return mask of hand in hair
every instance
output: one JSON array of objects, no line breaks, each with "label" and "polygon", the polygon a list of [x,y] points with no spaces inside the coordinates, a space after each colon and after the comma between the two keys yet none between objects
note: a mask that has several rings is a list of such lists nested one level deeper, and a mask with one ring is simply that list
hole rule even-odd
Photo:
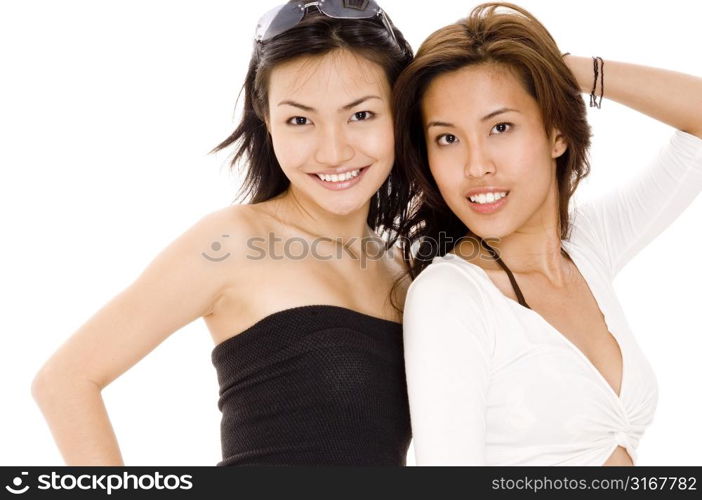
[{"label": "hand in hair", "polygon": [[[611,99],[665,123],[675,128],[702,138],[702,78],[669,70],[608,60],[605,59],[604,97]],[[565,54],[564,61],[573,73],[582,92],[591,93],[593,80],[593,65],[591,57],[582,57]]]}]

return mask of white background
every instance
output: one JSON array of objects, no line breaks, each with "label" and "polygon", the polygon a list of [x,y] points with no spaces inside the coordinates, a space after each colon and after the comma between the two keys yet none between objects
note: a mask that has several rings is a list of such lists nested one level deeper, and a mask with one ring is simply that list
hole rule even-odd
[{"label": "white background", "polygon": [[[62,459],[29,389],[36,370],[88,317],[131,282],[161,249],[205,214],[231,204],[238,179],[228,173],[228,151],[213,156],[206,153],[234,130],[234,104],[246,71],[256,19],[279,1],[46,1],[0,1],[0,207],[2,243],[0,247],[0,307],[2,322],[0,336],[0,465],[63,465]],[[640,465],[702,465],[702,405],[700,401],[702,330],[700,325],[702,200],[698,200],[623,270],[614,283],[633,330],[658,375],[660,394],[656,417],[639,444]],[[202,319],[185,326],[102,392],[126,465],[213,465],[220,460],[218,385],[210,356],[213,342]],[[552,33],[563,52],[657,66],[702,76],[699,36],[700,3],[696,1],[523,1],[519,3],[534,13]],[[671,128],[605,99],[602,109],[589,111],[593,128],[592,173],[577,195],[583,199],[634,176],[672,134]],[[381,3],[415,49],[429,33],[466,15],[474,3],[445,0],[422,2],[387,0]],[[411,448],[407,464],[415,463]]]}]

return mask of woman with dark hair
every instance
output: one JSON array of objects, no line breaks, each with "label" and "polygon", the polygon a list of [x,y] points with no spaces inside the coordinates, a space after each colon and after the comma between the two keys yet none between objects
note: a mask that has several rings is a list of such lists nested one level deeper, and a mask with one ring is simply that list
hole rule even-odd
[{"label": "woman with dark hair", "polygon": [[374,1],[325,0],[317,2],[289,2],[273,9],[259,21],[245,85],[245,103],[240,125],[215,151],[235,143],[234,162],[247,160],[243,192],[250,201],[208,214],[163,251],[131,286],[116,297],[76,332],[45,365],[34,380],[33,391],[68,465],[116,465],[123,461],[101,398],[101,390],[179,328],[202,316],[216,344],[211,354],[220,386],[222,465],[292,464],[321,465],[403,465],[411,437],[402,352],[401,304],[403,286],[388,294],[403,269],[402,259],[390,253],[395,240],[386,234],[407,200],[395,170],[391,88],[400,71],[412,60],[411,47]]},{"label": "woman with dark hair", "polygon": [[[702,188],[702,115],[693,103],[702,103],[702,79],[643,66],[561,54],[549,33],[529,12],[512,4],[490,3],[477,6],[467,18],[438,30],[425,41],[395,86],[397,160],[421,195],[399,226],[413,281],[407,292],[404,316],[405,358],[415,455],[418,464],[551,465],[634,465],[639,440],[654,414],[657,397],[656,378],[628,326],[611,282],[621,268],[685,210]],[[591,136],[581,92],[591,92],[591,106],[608,97],[678,129],[651,165],[630,183],[572,210],[570,200],[580,180],[589,173],[587,154]]]}]

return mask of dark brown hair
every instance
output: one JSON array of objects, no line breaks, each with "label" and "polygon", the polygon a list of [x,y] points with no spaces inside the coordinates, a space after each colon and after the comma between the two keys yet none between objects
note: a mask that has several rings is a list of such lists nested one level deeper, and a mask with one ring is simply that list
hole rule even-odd
[{"label": "dark brown hair", "polygon": [[[337,49],[346,49],[376,63],[383,68],[391,88],[400,73],[412,60],[412,49],[399,30],[393,27],[393,32],[400,45],[395,43],[380,19],[339,19],[327,17],[315,9],[307,13],[299,24],[263,43],[254,42],[254,48],[243,87],[244,95],[244,106],[242,118],[235,130],[209,153],[216,152],[234,144],[235,150],[229,167],[234,169],[243,159],[244,181],[236,198],[240,200],[247,199],[251,204],[271,199],[288,189],[290,183],[279,165],[265,121],[268,111],[268,80],[273,67],[299,57],[323,55]],[[394,219],[406,208],[408,200],[407,188],[402,186],[397,167],[393,166],[390,175],[371,200],[367,222],[375,231],[391,229]],[[394,238],[388,245],[394,244]]]},{"label": "dark brown hair", "polygon": [[[568,212],[569,201],[581,179],[589,174],[588,152],[591,133],[586,118],[586,108],[575,77],[563,61],[556,43],[542,24],[526,10],[510,3],[484,3],[474,8],[468,17],[436,31],[424,41],[411,64],[405,69],[397,81],[394,90],[396,157],[405,180],[416,194],[410,208],[399,222],[397,228],[405,260],[409,265],[412,280],[438,255],[445,255],[461,237],[475,236],[449,208],[443,199],[429,169],[421,112],[421,101],[430,82],[439,75],[472,65],[495,64],[505,67],[516,75],[525,89],[538,103],[547,135],[555,127],[561,131],[567,143],[567,151],[557,158],[557,180],[561,239],[567,239],[570,231]],[[445,249],[436,243],[449,241]]]}]

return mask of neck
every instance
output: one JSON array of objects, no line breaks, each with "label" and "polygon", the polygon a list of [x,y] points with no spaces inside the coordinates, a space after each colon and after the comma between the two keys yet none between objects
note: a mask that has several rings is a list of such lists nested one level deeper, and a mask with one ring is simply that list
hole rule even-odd
[{"label": "neck", "polygon": [[[563,287],[566,283],[568,265],[561,251],[561,239],[554,227],[551,231],[529,232],[520,230],[498,240],[488,238],[485,242],[496,251],[500,258],[513,274],[530,275],[543,275],[554,287]],[[481,248],[481,258],[495,261],[486,249]]]},{"label": "neck", "polygon": [[[527,223],[517,230],[500,238],[483,237],[486,243],[495,250],[502,261],[512,273],[528,276],[544,276],[552,286],[559,288],[567,285],[571,276],[572,270],[567,258],[561,252],[560,224],[558,215],[556,198],[552,196],[544,205],[541,211],[533,216]],[[479,259],[490,266],[501,269],[490,253],[478,243],[476,237],[471,237],[469,246],[473,256],[479,255]]]},{"label": "neck", "polygon": [[284,223],[297,229],[313,238],[328,238],[336,241],[338,240],[352,248],[360,248],[362,239],[376,236],[374,232],[369,226],[367,220],[370,204],[370,200],[358,209],[350,213],[341,215],[332,213],[328,211],[297,193],[294,189],[290,188],[276,199],[276,209],[277,215]]},{"label": "neck", "polygon": [[[560,225],[558,192],[554,173],[552,185],[544,202],[532,217],[519,229],[493,242],[486,241],[498,254],[503,262],[513,274],[520,274],[528,276],[540,276],[544,278],[555,288],[563,288],[569,283],[572,276],[572,267],[562,252],[561,232]],[[551,166],[555,169],[555,160]]]}]

